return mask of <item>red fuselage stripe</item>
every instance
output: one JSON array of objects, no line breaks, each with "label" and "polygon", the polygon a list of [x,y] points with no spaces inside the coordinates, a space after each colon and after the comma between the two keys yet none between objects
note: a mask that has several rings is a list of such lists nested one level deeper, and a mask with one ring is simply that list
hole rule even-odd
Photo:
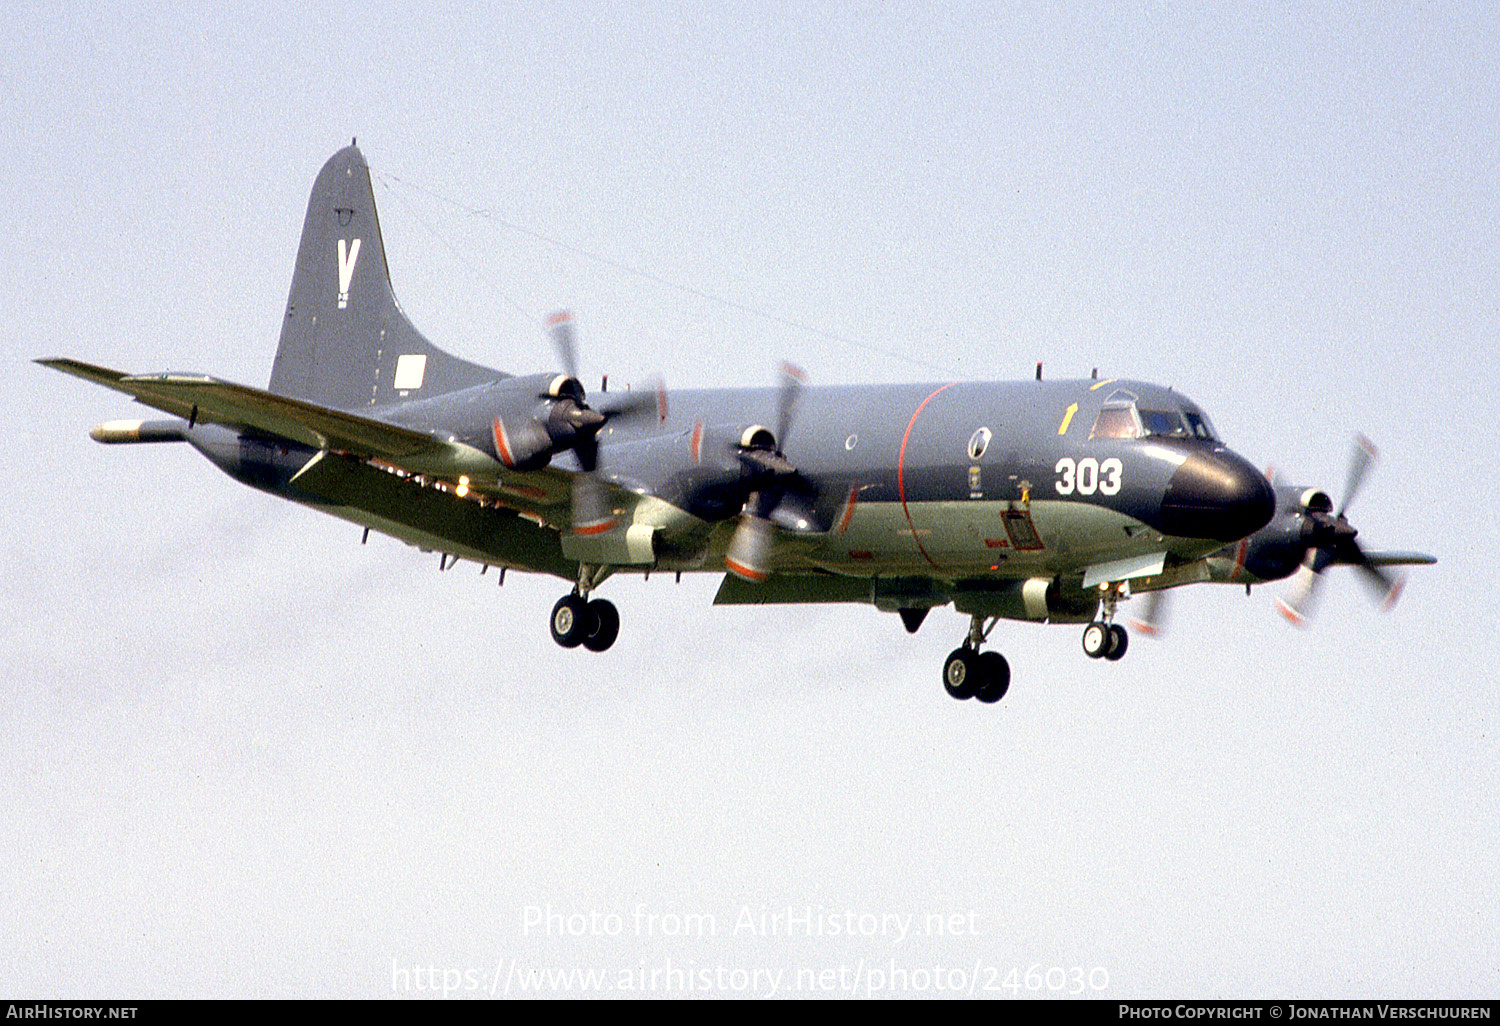
[{"label": "red fuselage stripe", "polygon": [[912,415],[902,441],[898,458],[898,493],[902,508],[916,546],[926,561],[936,569],[937,565],[922,544],[909,512],[904,484],[904,460],[911,433],[918,418],[927,404],[941,392],[957,383],[951,382],[938,388],[925,398]]}]

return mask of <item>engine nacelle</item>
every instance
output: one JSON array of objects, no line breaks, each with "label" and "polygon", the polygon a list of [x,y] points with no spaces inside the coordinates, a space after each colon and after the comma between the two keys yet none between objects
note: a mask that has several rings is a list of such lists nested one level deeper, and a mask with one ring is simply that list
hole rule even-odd
[{"label": "engine nacelle", "polygon": [[1258,583],[1283,579],[1294,573],[1306,554],[1315,526],[1312,514],[1325,515],[1332,513],[1333,501],[1327,493],[1319,489],[1300,486],[1280,486],[1276,488],[1277,510],[1270,523],[1244,541],[1220,550],[1208,558],[1212,579],[1216,581]]}]

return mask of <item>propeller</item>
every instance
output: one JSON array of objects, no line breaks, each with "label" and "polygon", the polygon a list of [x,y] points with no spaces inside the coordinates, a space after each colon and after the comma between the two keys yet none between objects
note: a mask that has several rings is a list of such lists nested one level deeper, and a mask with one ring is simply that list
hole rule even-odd
[{"label": "propeller", "polygon": [[[1266,473],[1278,495],[1278,512],[1272,522],[1249,538],[1220,551],[1208,561],[1217,565],[1215,580],[1254,583],[1290,578],[1290,585],[1275,604],[1282,615],[1295,624],[1306,625],[1314,611],[1324,572],[1331,566],[1352,566],[1387,610],[1400,597],[1405,578],[1387,568],[1436,563],[1435,557],[1422,552],[1366,550],[1356,539],[1359,532],[1348,522],[1348,509],[1363,486],[1377,458],[1377,450],[1364,435],[1357,435],[1347,474],[1342,504],[1335,513],[1333,500],[1323,490],[1284,483],[1273,468]],[[1167,589],[1151,592],[1131,627],[1149,636],[1164,634],[1169,602]]]},{"label": "propeller", "polygon": [[818,530],[809,498],[813,488],[785,456],[785,445],[792,428],[805,377],[804,371],[789,363],[782,364],[776,434],[759,424],[746,429],[734,447],[740,463],[742,485],[749,491],[725,556],[726,569],[743,579],[759,584],[769,577],[777,526],[799,534]]},{"label": "propeller", "polygon": [[1132,617],[1129,622],[1131,627],[1145,636],[1156,638],[1165,635],[1169,605],[1168,589],[1158,589],[1145,594],[1145,605],[1139,617]]},{"label": "propeller", "polygon": [[565,372],[553,378],[540,398],[548,403],[545,411],[517,424],[496,416],[493,423],[494,443],[501,462],[512,469],[529,470],[545,466],[556,454],[573,451],[582,473],[574,477],[572,487],[572,524],[575,534],[597,534],[615,526],[607,491],[597,476],[600,452],[599,433],[613,421],[635,419],[653,412],[658,421],[666,418],[666,394],[659,380],[653,389],[631,393],[598,409],[589,405],[577,372],[577,349],[571,313],[558,312],[547,319],[549,333]]},{"label": "propeller", "polygon": [[1313,612],[1325,570],[1332,566],[1354,566],[1384,608],[1389,608],[1399,597],[1404,580],[1382,568],[1383,560],[1372,559],[1357,541],[1358,532],[1347,519],[1346,511],[1362,486],[1378,454],[1373,444],[1361,434],[1356,436],[1341,506],[1334,513],[1331,499],[1323,492],[1311,490],[1304,494],[1301,539],[1304,546],[1304,555],[1286,595],[1276,600],[1278,610],[1290,621],[1300,626],[1307,623]]}]

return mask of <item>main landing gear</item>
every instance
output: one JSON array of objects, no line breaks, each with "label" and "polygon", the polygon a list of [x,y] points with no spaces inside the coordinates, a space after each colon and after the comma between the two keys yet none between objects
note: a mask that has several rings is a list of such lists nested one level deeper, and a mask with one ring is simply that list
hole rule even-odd
[{"label": "main landing gear", "polygon": [[983,618],[976,614],[971,617],[970,635],[966,642],[948,656],[943,669],[943,681],[945,689],[952,698],[963,700],[974,698],[985,704],[997,703],[1007,692],[1010,682],[1010,668],[1006,659],[998,652],[978,650],[999,618],[991,619],[989,629],[985,628]]},{"label": "main landing gear", "polygon": [[601,582],[607,573],[600,573],[587,566],[580,566],[580,584],[569,594],[564,596],[554,605],[550,618],[550,629],[554,642],[565,648],[575,648],[581,646],[591,651],[602,652],[611,647],[619,634],[620,618],[616,608],[609,600],[587,598],[591,587]]},{"label": "main landing gear", "polygon": [[582,646],[590,651],[601,652],[609,648],[619,635],[620,619],[616,607],[607,600],[599,599],[587,600],[576,591],[562,597],[553,608],[550,620],[551,633],[554,641],[565,649]]}]

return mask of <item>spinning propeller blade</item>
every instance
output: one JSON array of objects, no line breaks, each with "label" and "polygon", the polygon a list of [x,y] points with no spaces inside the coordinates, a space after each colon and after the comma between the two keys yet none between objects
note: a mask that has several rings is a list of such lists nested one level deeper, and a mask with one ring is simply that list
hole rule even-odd
[{"label": "spinning propeller blade", "polygon": [[1145,597],[1145,605],[1139,618],[1133,618],[1129,621],[1132,628],[1148,637],[1160,637],[1165,634],[1169,608],[1168,588],[1149,592]]},{"label": "spinning propeller blade", "polygon": [[1320,493],[1313,493],[1304,511],[1303,537],[1306,545],[1304,556],[1285,595],[1276,600],[1278,611],[1291,622],[1299,626],[1307,626],[1315,609],[1325,570],[1332,566],[1353,566],[1360,572],[1360,577],[1374,593],[1383,610],[1389,609],[1400,595],[1404,580],[1381,567],[1394,564],[1392,560],[1374,561],[1357,540],[1358,532],[1347,519],[1346,512],[1363,485],[1378,455],[1376,448],[1363,434],[1356,434],[1348,471],[1342,504],[1336,513],[1331,511],[1331,503]]},{"label": "spinning propeller blade", "polygon": [[544,412],[516,424],[497,417],[493,425],[495,449],[502,463],[510,468],[533,469],[543,466],[559,453],[573,451],[582,474],[574,479],[572,502],[572,530],[578,534],[594,534],[610,529],[615,523],[606,488],[597,476],[601,450],[600,433],[612,422],[652,416],[659,422],[666,418],[666,391],[659,379],[649,389],[612,398],[598,408],[590,406],[578,377],[577,347],[573,319],[566,311],[548,317],[547,328],[564,373],[553,379],[540,397],[548,404]]},{"label": "spinning propeller blade", "polygon": [[808,511],[788,493],[812,491],[811,487],[785,455],[785,444],[793,426],[797,406],[806,377],[803,370],[785,362],[781,369],[781,385],[778,401],[777,432],[774,436],[766,429],[758,426],[745,430],[736,449],[741,465],[742,479],[749,491],[727,551],[725,565],[730,572],[748,581],[760,583],[770,575],[777,526],[803,534],[817,529]]}]

